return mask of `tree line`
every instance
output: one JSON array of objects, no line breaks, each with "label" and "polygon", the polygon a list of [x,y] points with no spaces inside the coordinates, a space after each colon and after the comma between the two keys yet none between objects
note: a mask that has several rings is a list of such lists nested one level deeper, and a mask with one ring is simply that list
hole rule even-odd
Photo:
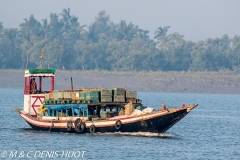
[{"label": "tree line", "polygon": [[229,70],[238,71],[240,62],[240,36],[236,35],[230,39],[228,35],[224,35],[220,38],[210,38],[196,42],[184,40],[184,36],[176,32],[168,34],[169,26],[158,27],[155,32],[153,40],[149,38],[149,31],[141,29],[136,25],[122,20],[118,23],[110,22],[110,17],[105,11],[101,11],[90,25],[86,25],[80,24],[78,17],[70,14],[70,9],[63,9],[61,14],[51,13],[49,19],[42,19],[41,22],[37,21],[33,15],[26,19],[19,25],[19,29],[13,28],[4,28],[3,23],[0,21],[0,69],[19,69],[36,68],[41,67],[41,62],[39,58],[39,53],[44,52],[44,67],[49,68],[73,70],[109,70],[132,71],[203,71],[210,71]]}]

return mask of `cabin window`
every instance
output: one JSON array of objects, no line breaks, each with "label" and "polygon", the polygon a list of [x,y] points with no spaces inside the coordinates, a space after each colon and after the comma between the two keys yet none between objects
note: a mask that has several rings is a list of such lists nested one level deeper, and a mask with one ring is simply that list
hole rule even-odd
[{"label": "cabin window", "polygon": [[53,87],[54,83],[53,85],[53,78],[55,77],[40,77],[41,82],[41,86],[40,87],[42,88],[40,88],[43,92],[48,93],[54,90],[54,85]]},{"label": "cabin window", "polygon": [[38,90],[37,81],[35,77],[25,77],[24,82],[24,93],[27,94],[34,94],[38,93]]},{"label": "cabin window", "polygon": [[35,77],[31,76],[29,77],[25,77],[24,80],[24,94],[37,94],[48,93],[54,90],[54,78],[53,76],[47,77],[43,76]]}]

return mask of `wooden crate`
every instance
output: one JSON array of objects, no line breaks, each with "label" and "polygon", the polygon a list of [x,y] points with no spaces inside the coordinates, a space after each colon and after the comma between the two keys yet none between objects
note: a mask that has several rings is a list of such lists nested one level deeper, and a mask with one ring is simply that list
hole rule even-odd
[{"label": "wooden crate", "polygon": [[76,92],[75,95],[75,97],[78,101],[80,98],[80,92]]},{"label": "wooden crate", "polygon": [[76,100],[76,94],[77,92],[76,91],[72,91],[71,93],[70,91],[70,95],[72,100]]},{"label": "wooden crate", "polygon": [[45,94],[45,99],[50,99],[50,94]]},{"label": "wooden crate", "polygon": [[115,94],[113,98],[113,101],[116,102],[125,102],[125,95],[119,95]]},{"label": "wooden crate", "polygon": [[86,91],[85,93],[86,97],[89,96],[94,97],[98,97],[99,95],[99,91]]},{"label": "wooden crate", "polygon": [[53,96],[54,98],[53,97],[54,100],[63,99],[63,92],[61,91],[55,91],[57,92],[53,92]]},{"label": "wooden crate", "polygon": [[112,96],[112,89],[101,89],[100,94],[101,92],[101,96]]},{"label": "wooden crate", "polygon": [[112,96],[105,95],[107,96],[102,95],[101,98],[101,102],[112,102],[113,100],[112,101]]},{"label": "wooden crate", "polygon": [[113,88],[113,94],[116,95],[114,94],[119,95],[125,95],[125,89],[123,88]]},{"label": "wooden crate", "polygon": [[86,101],[93,102],[99,102],[99,97],[90,96],[86,96]]},{"label": "wooden crate", "polygon": [[126,98],[136,98],[137,96],[137,92],[136,91],[132,91],[126,90]]},{"label": "wooden crate", "polygon": [[86,100],[86,94],[84,92],[80,92],[79,95],[79,99],[82,100]]},{"label": "wooden crate", "polygon": [[86,100],[86,97],[84,92],[76,92],[76,100]]},{"label": "wooden crate", "polygon": [[50,92],[49,95],[49,99],[54,99],[54,95],[53,92]]},{"label": "wooden crate", "polygon": [[71,99],[71,91],[63,91],[62,94],[64,99]]}]

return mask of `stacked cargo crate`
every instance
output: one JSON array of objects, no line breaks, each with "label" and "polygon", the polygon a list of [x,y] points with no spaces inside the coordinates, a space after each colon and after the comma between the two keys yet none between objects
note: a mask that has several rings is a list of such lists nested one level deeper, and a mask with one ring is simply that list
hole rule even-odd
[{"label": "stacked cargo crate", "polygon": [[137,102],[136,100],[138,99],[136,99],[137,97],[137,92],[136,91],[132,91],[126,90],[126,102],[138,103]]},{"label": "stacked cargo crate", "polygon": [[62,91],[58,91],[56,90],[47,94],[45,94],[45,99],[44,100],[45,104],[56,104],[61,102],[59,101],[63,99],[63,96]]},{"label": "stacked cargo crate", "polygon": [[72,94],[70,94],[74,91],[70,90],[63,90],[62,93],[62,101],[61,102],[62,104],[71,103],[72,99],[72,95],[71,97]]},{"label": "stacked cargo crate", "polygon": [[55,100],[66,99],[72,99],[71,92],[73,91],[69,90],[59,90],[61,91],[56,90],[47,94],[45,94],[45,99]]},{"label": "stacked cargo crate", "polygon": [[78,103],[84,103],[86,100],[85,96],[85,92],[79,91],[77,91],[76,94],[76,99]]},{"label": "stacked cargo crate", "polygon": [[63,99],[70,100],[71,98],[71,94],[72,90],[64,90],[62,91]]},{"label": "stacked cargo crate", "polygon": [[137,93],[136,91],[132,91],[126,90],[123,88],[119,88],[103,89],[95,88],[94,89],[90,89],[70,90],[56,90],[50,93],[45,95],[45,101],[48,101],[48,105],[50,103],[54,104],[65,103],[63,104],[70,103],[85,103],[104,102],[128,102],[137,103]]},{"label": "stacked cargo crate", "polygon": [[125,89],[123,88],[113,88],[113,101],[116,102],[125,102]]},{"label": "stacked cargo crate", "polygon": [[71,100],[76,100],[76,97],[77,91],[72,91],[70,92]]},{"label": "stacked cargo crate", "polygon": [[95,102],[99,102],[99,91],[95,90],[89,90],[91,91],[86,91],[85,94],[86,98],[85,96],[87,102],[90,103]]},{"label": "stacked cargo crate", "polygon": [[78,90],[76,93],[76,99],[78,103],[86,103],[99,102],[99,92],[97,90],[89,89],[80,89],[82,90]]},{"label": "stacked cargo crate", "polygon": [[54,92],[53,90],[53,99],[56,100],[63,99],[63,93],[64,92],[60,91],[55,90]]},{"label": "stacked cargo crate", "polygon": [[113,98],[112,93],[112,89],[101,89],[100,93],[101,91],[101,102],[112,102],[113,100],[112,101]]}]

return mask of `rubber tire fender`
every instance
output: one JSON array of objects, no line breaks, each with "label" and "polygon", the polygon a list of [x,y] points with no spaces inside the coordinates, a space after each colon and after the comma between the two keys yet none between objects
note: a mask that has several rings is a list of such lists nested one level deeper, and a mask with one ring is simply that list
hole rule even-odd
[{"label": "rubber tire fender", "polygon": [[83,133],[85,130],[86,126],[84,122],[82,122],[78,123],[75,127],[75,131],[78,133]]},{"label": "rubber tire fender", "polygon": [[121,128],[122,124],[121,120],[118,119],[115,123],[115,128],[118,132]]},{"label": "rubber tire fender", "polygon": [[81,120],[80,118],[79,118],[77,118],[74,123],[75,126],[82,121]]},{"label": "rubber tire fender", "polygon": [[96,129],[95,125],[93,123],[89,128],[90,133],[94,133]]},{"label": "rubber tire fender", "polygon": [[67,130],[70,131],[72,130],[72,126],[73,126],[71,121],[69,120],[67,123]]}]

